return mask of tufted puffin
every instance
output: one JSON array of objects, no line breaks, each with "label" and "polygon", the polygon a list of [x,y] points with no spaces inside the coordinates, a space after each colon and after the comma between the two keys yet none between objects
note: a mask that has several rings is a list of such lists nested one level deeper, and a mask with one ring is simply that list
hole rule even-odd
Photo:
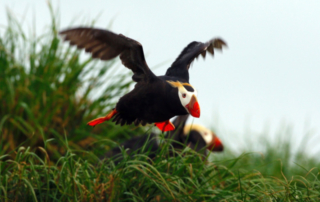
[{"label": "tufted puffin", "polygon": [[103,117],[98,118],[88,122],[88,125],[94,126],[112,118],[115,123],[123,125],[127,124],[144,125],[148,123],[154,123],[161,131],[169,131],[174,129],[174,126],[169,119],[177,115],[184,115],[189,113],[194,117],[200,117],[200,107],[197,100],[197,93],[195,89],[189,82],[189,74],[188,72],[191,62],[201,54],[204,58],[207,52],[213,55],[214,49],[222,49],[226,44],[223,40],[218,38],[210,40],[206,43],[196,42],[192,42],[186,47],[183,50],[177,58],[168,69],[164,76],[157,76],[151,71],[146,62],[142,46],[140,43],[121,34],[116,34],[111,31],[93,28],[78,27],[62,31],[59,33],[65,41],[69,41],[70,45],[74,45],[79,49],[83,49],[92,54],[92,58],[97,58],[103,60],[109,60],[119,56],[124,66],[130,69],[133,73],[132,80],[137,82],[133,90],[120,98],[115,107],[110,113]]},{"label": "tufted puffin", "polygon": [[168,132],[167,138],[173,139],[172,144],[175,149],[184,149],[185,145],[198,152],[203,151],[206,156],[208,151],[202,149],[206,147],[210,151],[214,151],[216,152],[223,151],[223,145],[221,141],[214,132],[205,127],[201,125],[195,124],[186,124],[187,118],[188,120],[189,115],[182,116],[178,116],[173,122],[176,127],[179,126],[175,131]]},{"label": "tufted puffin", "polygon": [[[189,115],[182,116],[178,116],[173,122],[175,130],[168,132],[165,137],[165,140],[170,140],[171,145],[177,150],[179,149],[183,149],[187,146],[194,150],[198,152],[204,152],[205,155],[208,155],[207,150],[203,150],[204,147],[211,151],[218,152],[223,151],[223,147],[222,143],[218,137],[213,132],[206,128],[202,126],[198,125],[185,125],[187,119]],[[140,149],[144,147],[144,151],[149,151],[148,158],[154,158],[161,148],[160,143],[160,139],[159,135],[155,133],[145,134],[140,136],[134,137],[123,143],[121,145],[125,149],[130,149],[126,151],[130,155],[144,152]],[[111,150],[101,157],[101,159],[108,158],[113,158],[117,164],[122,158],[122,153],[120,147],[116,147]]]}]

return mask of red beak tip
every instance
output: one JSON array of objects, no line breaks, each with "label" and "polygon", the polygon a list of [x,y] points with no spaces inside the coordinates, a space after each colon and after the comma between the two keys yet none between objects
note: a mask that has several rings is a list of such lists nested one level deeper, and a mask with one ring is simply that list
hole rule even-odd
[{"label": "red beak tip", "polygon": [[186,107],[191,115],[196,118],[199,118],[200,116],[200,107],[198,103],[199,102],[196,102],[194,103],[192,109],[190,106],[189,108],[189,103]]}]

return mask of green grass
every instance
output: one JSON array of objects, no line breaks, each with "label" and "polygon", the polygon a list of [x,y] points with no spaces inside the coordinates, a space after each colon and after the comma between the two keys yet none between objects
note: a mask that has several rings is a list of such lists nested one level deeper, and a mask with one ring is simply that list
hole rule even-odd
[{"label": "green grass", "polygon": [[[283,167],[277,170],[276,161],[281,165],[281,161],[275,160],[268,160],[255,155],[245,154],[235,159],[221,160],[211,163],[204,163],[201,156],[191,150],[185,150],[174,157],[167,157],[168,147],[164,147],[156,158],[151,161],[144,153],[131,158],[127,157],[116,166],[111,159],[93,165],[68,147],[66,142],[67,153],[63,156],[53,165],[49,164],[49,158],[44,150],[40,150],[48,157],[42,159],[28,148],[20,147],[15,158],[11,160],[1,161],[1,177],[0,182],[1,200],[26,201],[114,201],[245,201],[318,201],[320,197],[320,184],[318,167],[309,170],[301,166],[300,175],[293,173],[286,177],[282,171]],[[275,170],[271,175],[263,174],[266,169]],[[297,165],[293,164],[285,169],[294,171]],[[281,173],[281,177],[275,177],[276,174]],[[272,155],[279,155],[278,152]]]},{"label": "green grass", "polygon": [[[112,123],[108,122],[102,127],[97,127],[93,130],[85,124],[89,121],[103,114],[114,107],[116,99],[128,92],[131,82],[127,79],[128,75],[116,73],[117,68],[120,64],[115,60],[108,62],[100,63],[96,60],[92,60],[89,56],[80,59],[78,51],[62,45],[57,34],[57,23],[53,16],[51,26],[40,36],[28,35],[24,33],[19,22],[8,12],[8,22],[9,26],[1,30],[0,47],[0,95],[1,99],[0,112],[0,128],[2,141],[0,155],[9,153],[19,146],[44,147],[52,159],[57,159],[66,152],[63,142],[63,134],[67,135],[69,145],[73,148],[84,149],[95,142],[101,142],[102,138],[112,138],[116,137],[122,139],[129,137],[131,130],[127,127],[117,127]],[[54,11],[50,8],[52,16]]]},{"label": "green grass", "polygon": [[[131,83],[126,78],[130,75],[117,73],[117,69],[120,65],[118,60],[101,63],[86,56],[80,58],[79,52],[62,45],[57,35],[59,24],[54,17],[52,8],[49,6],[53,21],[50,27],[43,35],[30,37],[22,31],[21,24],[8,13],[8,27],[0,30],[0,168],[0,201],[316,201],[320,201],[319,161],[307,156],[305,151],[301,149],[296,153],[292,153],[292,143],[284,138],[273,144],[266,140],[261,141],[266,150],[262,153],[254,153],[246,151],[240,156],[229,150],[221,154],[212,154],[210,162],[203,161],[203,156],[188,149],[176,153],[175,157],[168,157],[169,146],[165,145],[155,159],[148,159],[147,152],[133,157],[125,156],[124,160],[116,166],[111,158],[101,162],[97,157],[109,149],[112,141],[120,142],[134,135],[142,134],[146,129],[131,126],[121,127],[109,122],[93,129],[86,126],[86,122],[105,113],[113,107],[117,98],[128,91]],[[289,137],[288,130],[280,132],[279,137]]]}]

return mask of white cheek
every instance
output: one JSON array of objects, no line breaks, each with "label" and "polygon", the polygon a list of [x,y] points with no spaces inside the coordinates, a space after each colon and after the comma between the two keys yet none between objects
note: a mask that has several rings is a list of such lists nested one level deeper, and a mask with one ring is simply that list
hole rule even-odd
[{"label": "white cheek", "polygon": [[205,130],[201,132],[201,134],[205,141],[207,145],[211,143],[213,138],[212,134],[210,130]]},{"label": "white cheek", "polygon": [[186,97],[184,98],[182,97],[182,93],[178,91],[179,98],[181,103],[183,107],[186,107],[187,103],[188,105],[190,101],[193,94],[194,93],[190,93],[186,92]]}]

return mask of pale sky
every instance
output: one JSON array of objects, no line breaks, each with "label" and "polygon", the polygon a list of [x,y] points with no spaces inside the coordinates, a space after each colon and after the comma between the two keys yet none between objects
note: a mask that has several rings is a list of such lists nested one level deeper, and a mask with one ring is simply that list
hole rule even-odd
[{"label": "pale sky", "polygon": [[[81,26],[95,19],[100,14],[96,23],[96,27],[105,28],[114,18],[112,30],[117,33],[121,33],[140,42],[144,48],[147,62],[150,68],[166,61],[166,63],[154,71],[156,75],[162,75],[185,46],[192,41],[200,41],[204,42],[214,37],[222,37],[227,43],[229,48],[215,54],[214,58],[209,57],[194,62],[190,72],[190,83],[198,89],[198,98],[201,108],[201,119],[194,119],[194,123],[199,123],[211,128],[215,128],[221,140],[236,148],[244,148],[249,140],[256,140],[257,136],[248,136],[256,133],[260,133],[269,128],[270,132],[270,139],[274,139],[280,124],[284,122],[293,126],[293,141],[299,142],[304,133],[313,130],[314,137],[306,147],[315,148],[320,140],[320,40],[320,1],[300,1],[294,0],[272,1],[237,1],[188,1],[184,0],[168,1],[150,1],[92,0],[88,1],[80,0],[67,0],[63,1],[53,1],[54,9],[59,7],[60,13],[61,28],[67,28],[73,20],[75,26]],[[50,15],[45,0],[30,0],[26,1],[10,0],[0,0],[0,25],[6,25],[5,11],[6,7],[16,14],[18,19],[25,19],[25,28],[31,27],[34,17],[37,27],[37,34],[41,34],[45,25],[50,25]],[[123,71],[130,71],[123,66]]]}]

